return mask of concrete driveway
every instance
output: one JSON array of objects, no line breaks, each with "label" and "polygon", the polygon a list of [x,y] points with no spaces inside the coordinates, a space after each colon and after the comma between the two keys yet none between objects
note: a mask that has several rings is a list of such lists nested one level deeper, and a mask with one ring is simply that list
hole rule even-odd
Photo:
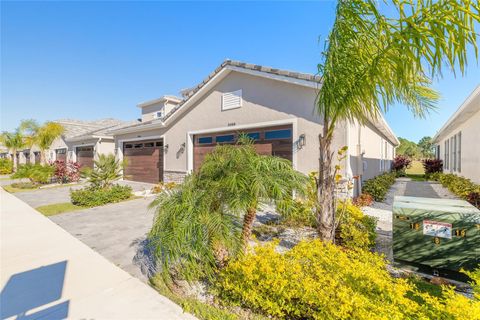
[{"label": "concrete driveway", "polygon": [[[70,202],[70,189],[76,189],[81,188],[86,186],[86,184],[81,185],[69,186],[62,186],[50,188],[44,188],[32,191],[18,192],[13,195],[25,202],[34,208],[41,206],[50,204],[66,202]],[[118,181],[117,183],[123,185],[127,185],[131,186],[134,192],[139,191],[150,190],[153,184],[129,181]]]},{"label": "concrete driveway", "polygon": [[138,279],[147,282],[149,272],[153,271],[153,263],[146,244],[146,236],[152,225],[153,217],[153,212],[147,209],[153,198],[139,199],[98,207],[51,216],[51,220],[109,260]]}]

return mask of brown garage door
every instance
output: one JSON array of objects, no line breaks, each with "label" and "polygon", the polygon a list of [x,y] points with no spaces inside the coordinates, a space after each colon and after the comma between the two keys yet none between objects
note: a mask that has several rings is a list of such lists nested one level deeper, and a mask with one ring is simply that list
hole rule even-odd
[{"label": "brown garage door", "polygon": [[66,153],[67,149],[65,148],[61,148],[63,149],[56,149],[56,160],[62,161],[66,161]]},{"label": "brown garage door", "polygon": [[34,152],[34,158],[35,164],[40,164],[41,160],[41,155],[39,151],[35,151],[37,152]]},{"label": "brown garage door", "polygon": [[259,154],[278,156],[292,161],[292,128],[291,124],[286,126],[280,126],[261,128],[256,128],[245,130],[230,132],[220,132],[198,135],[194,135],[194,170],[198,170],[205,156],[213,150],[217,144],[232,144],[236,142],[240,134],[245,134],[254,140],[254,146]]},{"label": "brown garage door", "polygon": [[94,165],[94,157],[93,146],[85,146],[83,147],[78,147],[76,148],[77,162],[79,163],[80,167],[89,167],[93,169]]},{"label": "brown garage door", "polygon": [[124,158],[127,162],[124,172],[124,178],[129,180],[152,183],[157,183],[163,180],[163,140],[155,140],[153,141],[137,141],[125,143],[123,148]]}]

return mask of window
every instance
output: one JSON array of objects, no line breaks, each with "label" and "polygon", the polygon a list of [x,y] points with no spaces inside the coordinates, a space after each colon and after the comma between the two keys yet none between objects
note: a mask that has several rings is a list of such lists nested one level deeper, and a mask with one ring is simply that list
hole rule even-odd
[{"label": "window", "polygon": [[444,165],[445,169],[449,170],[449,141],[448,139],[443,143],[445,144],[444,157]]},{"label": "window", "polygon": [[165,115],[165,111],[164,109],[160,109],[162,110],[158,111],[154,114],[154,118],[158,119],[159,117],[160,119],[163,118]]},{"label": "window", "polygon": [[154,146],[154,142],[146,142],[145,144],[144,142],[144,147],[147,148],[153,148]]},{"label": "window", "polygon": [[449,156],[450,158],[449,163],[449,167],[452,172],[454,169],[454,157],[453,157],[455,152],[454,148],[454,144],[453,137],[451,137],[450,140]]},{"label": "window", "polygon": [[457,171],[460,172],[461,172],[461,133],[460,131],[457,135]]},{"label": "window", "polygon": [[163,142],[161,141],[157,141],[155,144],[156,147],[162,147],[163,146]]},{"label": "window", "polygon": [[292,137],[292,130],[290,129],[282,129],[284,130],[266,131],[265,134],[265,138],[266,140],[277,139],[288,139]]},{"label": "window", "polygon": [[436,159],[439,160],[441,158],[440,153],[440,145],[437,145],[436,148]]},{"label": "window", "polygon": [[209,144],[213,143],[213,138],[211,137],[202,137],[198,138],[198,143],[201,144]]},{"label": "window", "polygon": [[131,144],[126,144],[125,147],[127,149],[131,148],[134,146]]},{"label": "window", "polygon": [[260,133],[258,132],[250,132],[252,133],[247,133],[246,136],[247,136],[251,139],[256,140],[260,140]]},{"label": "window", "polygon": [[66,154],[66,150],[68,150],[64,148],[62,149],[56,149],[56,153],[59,154]]},{"label": "window", "polygon": [[142,148],[143,144],[141,143],[137,143],[136,145],[135,143],[133,147],[136,148]]},{"label": "window", "polygon": [[227,110],[239,108],[242,106],[242,90],[238,90],[236,91],[224,93],[222,95],[222,106],[221,104],[222,111]]},{"label": "window", "polygon": [[456,135],[452,137],[453,144],[452,145],[452,154],[453,162],[452,160],[453,167],[453,171],[456,171],[457,169],[457,158],[456,160],[457,152],[456,154],[457,148],[457,143],[456,139],[457,137]]},{"label": "window", "polygon": [[235,139],[233,134],[229,134],[231,135],[226,135],[218,136],[216,137],[216,141],[217,143],[228,142],[233,142],[234,140]]}]

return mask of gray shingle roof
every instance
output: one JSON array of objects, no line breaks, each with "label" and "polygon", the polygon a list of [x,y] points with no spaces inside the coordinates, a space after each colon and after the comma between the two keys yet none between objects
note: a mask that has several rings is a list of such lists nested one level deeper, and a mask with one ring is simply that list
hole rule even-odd
[{"label": "gray shingle roof", "polygon": [[90,135],[101,130],[124,124],[126,124],[126,122],[116,119],[110,118],[101,119],[92,121],[88,121],[72,119],[63,119],[55,120],[55,122],[60,123],[65,129],[64,138],[69,139],[80,136]]},{"label": "gray shingle roof", "polygon": [[[164,121],[170,117],[178,110],[197,92],[217,74],[224,68],[227,66],[237,67],[249,70],[259,71],[271,74],[279,75],[296,79],[310,81],[320,83],[321,77],[317,75],[303,73],[273,68],[271,67],[252,64],[247,63],[239,61],[231,60],[227,59],[218,67],[211,73],[200,83],[196,86],[192,88],[182,90],[181,93],[184,98],[181,102],[166,115],[162,120]],[[123,128],[131,127],[135,127],[144,125],[160,121],[157,119],[134,124]]]}]

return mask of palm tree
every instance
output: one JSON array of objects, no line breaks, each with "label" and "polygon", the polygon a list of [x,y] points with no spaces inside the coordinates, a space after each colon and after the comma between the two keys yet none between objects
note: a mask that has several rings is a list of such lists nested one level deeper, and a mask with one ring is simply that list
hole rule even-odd
[{"label": "palm tree", "polygon": [[245,138],[241,138],[236,146],[229,145],[217,146],[213,152],[206,157],[199,173],[199,180],[205,183],[204,189],[215,188],[220,190],[221,195],[230,212],[234,212],[238,215],[243,215],[242,240],[244,248],[250,238],[254,221],[258,210],[274,201],[279,201],[293,196],[292,191],[303,192],[308,181],[307,177],[298,171],[294,170],[290,161],[282,158],[257,154],[252,142]]},{"label": "palm tree", "polygon": [[41,163],[45,163],[45,150],[49,149],[53,142],[58,138],[65,132],[65,128],[60,124],[55,122],[49,121],[40,126],[35,120],[23,120],[20,126],[22,130],[28,133],[26,136],[27,140],[30,145],[36,145],[40,150],[40,159]]},{"label": "palm tree", "polygon": [[252,232],[253,223],[258,209],[276,200],[281,200],[292,196],[293,191],[302,192],[308,178],[293,169],[290,161],[271,156],[262,156],[257,154],[252,144],[242,139],[240,144],[217,146],[211,154],[207,155],[199,171],[191,174],[180,187],[162,192],[150,206],[157,212],[149,238],[155,250],[156,257],[162,263],[164,274],[169,276],[172,271],[188,280],[204,277],[210,278],[225,261],[242,253],[245,249]]},{"label": "palm tree", "polygon": [[17,155],[17,151],[25,147],[25,144],[24,137],[20,128],[18,128],[13,132],[3,132],[0,136],[0,142],[6,147],[7,147],[12,154],[13,159],[13,172],[17,171],[18,162]]},{"label": "palm tree", "polygon": [[454,71],[458,69],[463,74],[467,61],[467,49],[472,46],[477,54],[475,24],[480,20],[478,2],[467,0],[444,0],[392,1],[396,15],[390,18],[379,12],[376,0],[340,0],[336,9],[336,17],[332,30],[327,39],[322,61],[319,65],[319,72],[322,76],[322,85],[318,93],[316,109],[323,119],[323,129],[319,136],[320,151],[316,209],[319,235],[322,239],[332,241],[334,236],[335,206],[335,178],[333,172],[331,144],[335,127],[339,123],[354,121],[364,124],[370,119],[375,119],[391,105],[396,102],[403,103],[417,116],[424,117],[434,106],[440,95],[430,87],[432,78],[441,76],[442,67],[446,67]]}]

